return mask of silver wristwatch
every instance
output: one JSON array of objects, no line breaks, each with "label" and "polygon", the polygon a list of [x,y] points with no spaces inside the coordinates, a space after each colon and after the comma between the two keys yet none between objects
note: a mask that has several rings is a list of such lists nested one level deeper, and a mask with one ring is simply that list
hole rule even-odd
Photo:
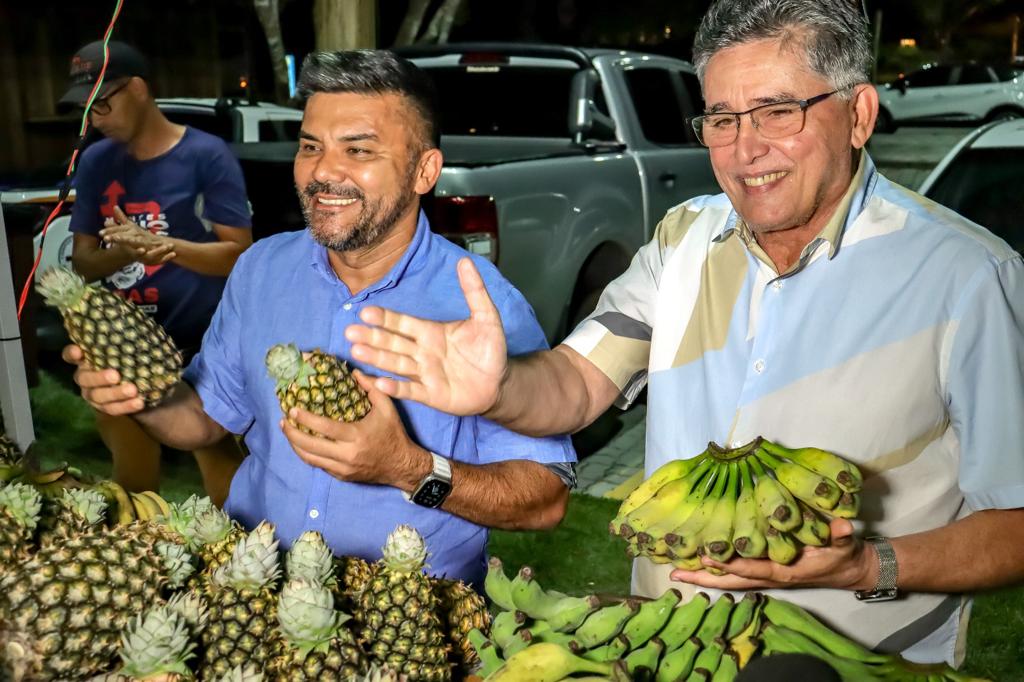
[{"label": "silver wristwatch", "polygon": [[432,471],[423,479],[412,493],[406,496],[408,500],[418,505],[430,508],[436,508],[441,506],[452,490],[452,470],[450,462],[445,458],[432,452],[430,452],[433,462]]},{"label": "silver wristwatch", "polygon": [[898,577],[898,566],[894,550],[888,539],[880,536],[873,536],[864,539],[874,546],[879,563],[879,571],[876,583],[872,590],[856,591],[855,595],[858,600],[865,602],[877,602],[893,600],[898,597],[897,581]]}]

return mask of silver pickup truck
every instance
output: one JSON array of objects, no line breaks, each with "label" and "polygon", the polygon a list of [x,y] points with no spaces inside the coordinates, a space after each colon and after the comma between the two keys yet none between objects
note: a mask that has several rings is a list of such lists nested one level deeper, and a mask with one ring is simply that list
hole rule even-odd
[{"label": "silver pickup truck", "polygon": [[540,45],[482,43],[407,48],[401,53],[429,72],[439,89],[445,164],[430,209],[435,227],[473,252],[490,257],[528,299],[549,339],[554,343],[591,311],[605,285],[625,270],[637,249],[651,238],[654,229],[668,209],[693,196],[720,192],[705,149],[699,145],[686,119],[703,111],[699,82],[691,65],[676,59],[633,52]]}]

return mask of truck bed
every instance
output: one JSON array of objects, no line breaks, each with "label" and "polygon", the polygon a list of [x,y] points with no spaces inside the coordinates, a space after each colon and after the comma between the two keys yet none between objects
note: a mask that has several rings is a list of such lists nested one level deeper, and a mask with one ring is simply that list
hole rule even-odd
[{"label": "truck bed", "polygon": [[445,166],[477,167],[497,165],[507,163],[559,157],[584,156],[587,152],[567,138],[539,138],[450,135],[442,137],[441,145]]}]

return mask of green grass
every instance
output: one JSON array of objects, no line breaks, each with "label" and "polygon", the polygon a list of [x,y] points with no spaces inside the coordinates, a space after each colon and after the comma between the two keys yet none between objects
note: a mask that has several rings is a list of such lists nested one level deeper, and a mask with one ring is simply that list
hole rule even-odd
[{"label": "green grass", "polygon": [[[621,541],[607,534],[607,526],[617,507],[615,501],[573,494],[564,522],[556,530],[545,532],[493,532],[489,548],[490,553],[501,558],[509,575],[524,565],[530,565],[546,588],[577,594],[589,593],[619,595],[629,591],[630,564]],[[68,386],[68,376],[42,372],[39,386],[31,390],[31,401],[37,440],[33,450],[45,465],[66,461],[92,474],[107,476],[110,472],[110,458],[96,432],[91,410]],[[969,633],[966,672],[1001,682],[1024,681],[1024,586],[982,594],[976,600]],[[200,476],[189,454],[173,451],[165,457],[162,494],[169,499],[180,501],[192,493],[201,493]]]}]

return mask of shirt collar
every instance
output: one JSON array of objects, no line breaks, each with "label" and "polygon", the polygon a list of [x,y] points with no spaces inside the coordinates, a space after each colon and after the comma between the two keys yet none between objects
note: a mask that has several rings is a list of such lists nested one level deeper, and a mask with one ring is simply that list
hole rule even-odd
[{"label": "shirt collar", "polygon": [[[865,150],[861,150],[858,167],[845,194],[830,219],[811,243],[815,243],[822,240],[829,244],[829,260],[835,256],[846,228],[857,218],[867,203],[873,191],[877,178],[874,164]],[[712,239],[717,242],[723,241],[735,231],[749,249],[757,244],[750,229],[733,209],[718,234]]]},{"label": "shirt collar", "polygon": [[[430,246],[430,224],[422,208],[418,215],[417,226],[412,239],[399,260],[381,279],[360,292],[361,297],[396,285],[406,275],[420,270],[429,256]],[[327,248],[315,241],[307,228],[306,237],[310,245],[310,265],[318,274],[336,285],[344,286],[329,262]]]}]

